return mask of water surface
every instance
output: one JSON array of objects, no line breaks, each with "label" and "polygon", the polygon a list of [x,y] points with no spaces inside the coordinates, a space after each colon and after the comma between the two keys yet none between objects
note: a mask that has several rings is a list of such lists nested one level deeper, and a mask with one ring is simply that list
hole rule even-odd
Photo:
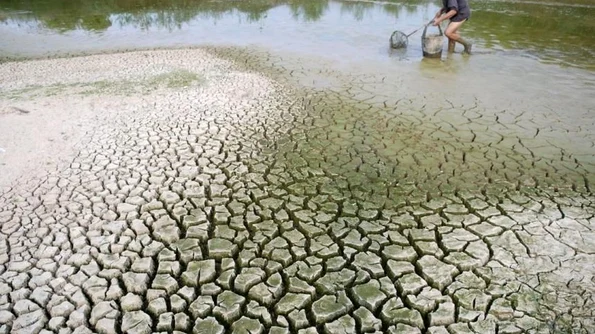
[{"label": "water surface", "polygon": [[[409,33],[432,18],[438,7],[439,1],[314,1],[310,0],[286,1],[265,0],[245,1],[137,1],[110,1],[100,2],[85,0],[67,2],[51,0],[30,1],[10,0],[0,5],[0,56],[13,57],[49,55],[59,53],[152,47],[191,46],[208,44],[223,45],[257,45],[275,49],[307,51],[314,54],[337,54],[337,59],[356,50],[359,56],[374,54],[379,57],[386,57],[389,36],[394,29]],[[595,5],[592,1],[578,0],[567,0],[559,2],[513,1],[473,1],[471,21],[464,26],[463,33],[474,42],[478,52],[511,51],[546,62],[592,69],[592,59],[595,54],[595,27],[592,19],[595,15]],[[410,46],[404,54],[407,58],[420,59],[420,33],[411,37]]]}]

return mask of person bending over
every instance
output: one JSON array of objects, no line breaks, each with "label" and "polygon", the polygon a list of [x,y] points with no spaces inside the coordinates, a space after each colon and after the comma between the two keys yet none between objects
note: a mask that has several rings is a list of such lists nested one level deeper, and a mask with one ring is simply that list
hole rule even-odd
[{"label": "person bending over", "polygon": [[449,40],[448,47],[448,52],[454,52],[456,42],[461,43],[464,47],[464,52],[470,55],[472,44],[462,38],[458,32],[458,30],[462,25],[465,22],[470,18],[471,11],[467,0],[443,0],[443,6],[437,13],[433,21],[433,25],[437,26],[442,22],[446,20],[450,21],[446,29],[445,34]]}]

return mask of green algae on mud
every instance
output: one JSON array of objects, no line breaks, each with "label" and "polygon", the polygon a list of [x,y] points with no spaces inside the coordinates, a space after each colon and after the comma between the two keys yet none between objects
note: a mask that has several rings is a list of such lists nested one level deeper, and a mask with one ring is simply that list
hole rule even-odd
[{"label": "green algae on mud", "polygon": [[[360,189],[363,200],[369,193],[391,198],[400,203],[406,194],[409,202],[423,201],[450,193],[472,190],[494,193],[540,190],[551,194],[565,190],[586,194],[591,194],[592,165],[587,161],[580,167],[573,161],[565,162],[556,155],[546,157],[522,150],[501,140],[483,142],[477,139],[477,135],[467,136],[467,132],[453,128],[446,131],[443,124],[419,121],[417,108],[424,107],[429,101],[405,105],[387,105],[366,97],[362,101],[352,95],[352,77],[327,69],[325,73],[333,84],[328,87],[320,87],[315,84],[303,85],[319,74],[304,68],[291,68],[291,64],[303,64],[308,62],[292,60],[290,56],[276,57],[265,52],[236,48],[211,48],[207,50],[221,58],[229,59],[245,70],[263,73],[292,88],[296,95],[296,101],[291,108],[287,126],[281,135],[267,136],[266,150],[278,164],[295,171],[302,170],[312,177],[318,176],[349,181],[351,190]],[[317,186],[314,178],[304,180],[315,182],[305,188]],[[408,100],[406,93],[401,99]]]},{"label": "green algae on mud", "polygon": [[0,98],[4,98],[14,100],[28,99],[34,97],[52,96],[66,92],[70,94],[91,95],[111,94],[118,95],[129,95],[137,93],[148,93],[157,90],[162,87],[170,89],[182,89],[192,87],[197,87],[206,83],[204,79],[199,74],[183,69],[171,69],[164,73],[151,76],[150,77],[132,80],[107,81],[103,80],[99,81],[63,84],[61,83],[43,86],[39,85],[33,85],[23,88],[12,90],[6,90],[0,94]]}]

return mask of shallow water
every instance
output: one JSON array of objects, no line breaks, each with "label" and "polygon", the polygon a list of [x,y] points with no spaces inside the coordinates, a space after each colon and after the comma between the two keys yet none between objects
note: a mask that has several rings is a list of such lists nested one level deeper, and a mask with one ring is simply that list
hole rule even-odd
[{"label": "shallow water", "polygon": [[[394,29],[409,33],[432,18],[439,2],[420,0],[403,2],[395,1],[293,1],[289,3],[271,0],[238,2],[230,1],[202,1],[198,2],[172,1],[107,1],[100,4],[90,1],[76,1],[65,4],[60,1],[19,1],[11,0],[0,5],[0,56],[18,57],[70,52],[147,47],[181,46],[211,44],[224,45],[257,45],[269,48],[341,56],[356,51],[362,56],[386,57],[388,37]],[[593,69],[592,59],[595,54],[594,22],[589,18],[595,17],[595,4],[589,1],[569,0],[561,2],[502,1],[485,1],[473,2],[471,20],[463,27],[463,33],[475,43],[476,50],[481,52],[510,51],[546,62]],[[420,32],[410,38],[410,46],[404,54],[407,58],[420,59]]]}]

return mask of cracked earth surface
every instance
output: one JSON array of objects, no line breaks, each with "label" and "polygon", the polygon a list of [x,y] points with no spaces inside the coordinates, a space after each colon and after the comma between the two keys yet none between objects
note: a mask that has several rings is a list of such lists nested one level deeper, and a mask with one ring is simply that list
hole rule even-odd
[{"label": "cracked earth surface", "polygon": [[[481,104],[436,106],[368,98],[364,84],[345,90],[305,88],[282,83],[200,50],[170,50],[0,64],[1,103],[4,110],[33,110],[67,105],[100,114],[82,121],[79,145],[67,161],[41,175],[22,177],[0,193],[0,333],[428,333],[587,333],[595,331],[595,207],[591,190],[593,166],[590,156],[544,145],[533,131],[526,137],[513,136],[515,127],[522,127],[523,113],[485,116]],[[375,85],[374,78],[359,78],[361,82]],[[592,132],[579,132],[593,143]],[[449,113],[448,120],[437,121],[441,113]],[[64,68],[77,75],[64,76]]]}]

